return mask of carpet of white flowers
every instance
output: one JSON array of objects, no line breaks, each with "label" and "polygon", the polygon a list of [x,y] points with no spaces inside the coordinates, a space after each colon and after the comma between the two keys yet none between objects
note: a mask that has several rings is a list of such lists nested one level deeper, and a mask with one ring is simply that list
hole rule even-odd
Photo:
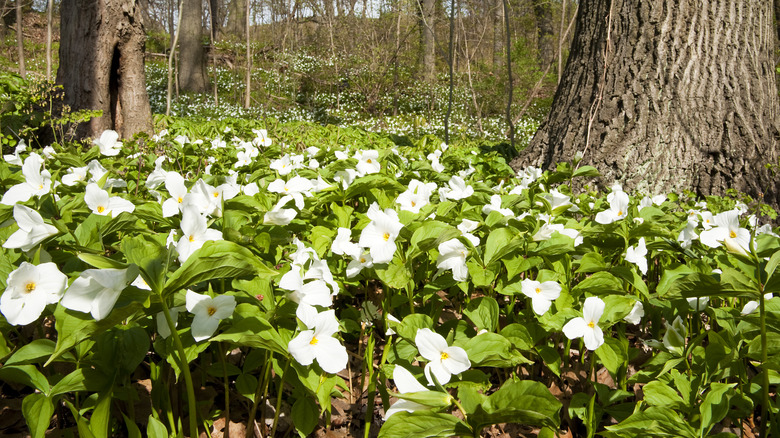
[{"label": "carpet of white flowers", "polygon": [[[748,436],[760,427],[777,428],[775,384],[780,380],[780,301],[771,297],[780,289],[780,241],[759,206],[734,198],[697,199],[690,194],[627,193],[617,184],[604,194],[587,185],[598,172],[578,162],[561,163],[554,172],[531,168],[515,173],[497,153],[423,137],[411,147],[357,128],[320,127],[304,123],[268,124],[226,120],[198,123],[163,117],[154,136],[124,143],[110,130],[91,143],[32,149],[22,143],[0,163],[0,284],[0,382],[4,398],[23,397],[21,409],[32,437],[43,437],[50,428],[70,429],[81,436],[191,436],[193,427],[210,432],[224,416],[234,428],[270,436],[338,429],[336,404],[354,407],[347,421],[367,436],[479,436],[491,426],[517,422],[532,436]],[[136,395],[138,381],[149,382],[146,398]]]}]

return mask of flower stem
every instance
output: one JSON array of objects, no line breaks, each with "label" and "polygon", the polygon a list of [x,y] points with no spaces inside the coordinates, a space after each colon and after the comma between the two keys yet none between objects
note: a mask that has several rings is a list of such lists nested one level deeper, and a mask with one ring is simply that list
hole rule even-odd
[{"label": "flower stem", "polygon": [[760,327],[762,354],[762,376],[763,380],[762,389],[762,406],[760,432],[759,436],[766,437],[767,425],[769,422],[768,414],[769,402],[769,375],[767,367],[767,339],[766,324],[765,299],[762,286],[759,297]]},{"label": "flower stem", "polygon": [[267,436],[276,437],[276,431],[280,414],[282,397],[283,393],[284,383],[286,373],[290,365],[292,359],[290,357],[286,362],[283,370],[281,376],[277,392],[277,401],[274,415],[274,419],[271,433]]},{"label": "flower stem", "polygon": [[[271,351],[270,356],[266,362],[261,377],[258,382],[253,403],[249,415],[248,423],[246,428],[248,437],[254,437],[254,422],[256,415],[258,406],[261,400],[266,400],[268,391],[269,383],[270,371],[272,367],[273,358],[273,354]],[[261,428],[263,423],[263,419],[261,414]],[[259,397],[262,390],[262,398]]]},{"label": "flower stem", "polygon": [[197,436],[198,427],[197,424],[197,412],[196,403],[192,378],[183,345],[177,331],[169,309],[164,299],[161,299],[164,314],[179,355],[179,364],[185,379],[185,384],[187,393],[188,401],[190,436]]},{"label": "flower stem", "polygon": [[223,378],[225,409],[224,413],[225,419],[224,436],[230,437],[230,408],[229,385],[225,355],[223,344],[219,343],[219,349],[220,361],[222,366],[223,374]]},{"label": "flower stem", "polygon": [[373,421],[374,402],[376,389],[376,381],[373,369],[373,354],[375,341],[374,340],[374,330],[370,331],[369,339],[366,346],[365,357],[366,370],[369,378],[368,393],[364,434],[364,438],[369,438],[370,434],[370,428]]}]

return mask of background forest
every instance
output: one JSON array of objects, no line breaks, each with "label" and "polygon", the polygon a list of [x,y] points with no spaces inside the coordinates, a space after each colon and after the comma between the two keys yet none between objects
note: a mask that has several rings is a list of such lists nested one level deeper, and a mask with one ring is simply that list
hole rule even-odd
[{"label": "background forest", "polygon": [[[447,2],[373,1],[312,2],[308,1],[213,1],[202,4],[184,0],[184,10],[197,12],[182,15],[180,38],[182,49],[175,60],[174,98],[170,112],[175,115],[212,117],[237,115],[365,126],[372,130],[403,133],[436,133],[442,136],[449,95],[449,58],[450,6]],[[452,130],[461,137],[507,141],[507,40],[502,1],[456,1],[454,10],[452,59],[454,75]],[[516,124],[519,143],[526,144],[549,108],[555,90],[557,74],[562,67],[570,44],[577,4],[570,1],[524,1],[509,4],[509,36],[513,83],[511,116]],[[0,33],[3,37],[2,67],[12,72],[19,66],[41,80],[46,72],[47,4],[21,2],[21,25],[26,63],[19,64],[20,54],[17,45],[17,15],[13,2],[4,1]],[[143,7],[147,37],[145,62],[152,112],[166,113],[167,58],[175,32],[178,6],[174,0],[149,0]],[[57,3],[51,23],[52,55],[51,79],[56,73],[59,26]],[[246,77],[248,58],[251,63],[251,78]],[[184,49],[193,40],[196,50]]]}]

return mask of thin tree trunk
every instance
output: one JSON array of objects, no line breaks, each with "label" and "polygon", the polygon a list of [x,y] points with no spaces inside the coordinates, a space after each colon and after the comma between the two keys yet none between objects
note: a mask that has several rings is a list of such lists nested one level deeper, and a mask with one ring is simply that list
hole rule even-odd
[{"label": "thin tree trunk", "polygon": [[515,132],[514,125],[511,118],[511,109],[513,93],[513,79],[511,63],[511,38],[509,18],[509,9],[508,0],[503,0],[503,14],[505,26],[505,31],[506,43],[505,47],[506,51],[507,87],[507,96],[506,121],[509,126],[509,135],[510,145],[514,150],[515,144]]},{"label": "thin tree trunk", "polygon": [[206,60],[202,40],[203,7],[202,0],[184,0],[181,12],[181,24],[179,66],[179,86],[184,91],[203,93],[208,89],[208,77],[206,73]]},{"label": "thin tree trunk", "polygon": [[449,94],[447,111],[444,122],[445,134],[445,143],[450,145],[449,136],[449,121],[451,114],[453,101],[454,79],[453,67],[454,65],[454,50],[453,46],[454,40],[454,31],[455,9],[455,0],[451,0],[450,5],[449,36],[449,51],[448,55],[449,73]]},{"label": "thin tree trunk", "polygon": [[537,34],[537,48],[539,55],[540,66],[543,70],[554,61],[554,41],[552,19],[552,10],[550,0],[534,0],[533,8],[536,20]]},{"label": "thin tree trunk", "polygon": [[566,12],[567,0],[562,0],[561,23],[560,28],[560,32],[558,46],[558,63],[557,78],[557,82],[559,85],[562,76],[563,68],[563,43],[565,39],[568,32],[564,33],[564,28],[566,21]]},{"label": "thin tree trunk", "polygon": [[26,78],[25,56],[24,51],[24,42],[22,30],[22,0],[16,0],[15,4],[16,18],[17,47],[18,59],[18,70],[20,75],[24,78]]},{"label": "thin tree trunk", "polygon": [[251,80],[252,58],[251,48],[250,31],[250,17],[249,13],[251,2],[251,0],[246,0],[246,36],[245,34],[246,42],[246,58],[247,62],[245,82],[245,93],[244,108],[249,108],[251,104]]},{"label": "thin tree trunk", "polygon": [[[167,85],[166,108],[166,115],[169,116],[170,114],[171,99],[173,82],[173,63],[179,36],[179,31],[181,27],[182,14],[178,14],[178,18],[174,33],[169,56],[168,65],[168,78]],[[180,0],[179,6],[179,10],[181,10],[183,6],[184,0]]]},{"label": "thin tree trunk", "polygon": [[421,8],[421,18],[420,22],[422,37],[422,63],[423,77],[426,82],[430,83],[434,82],[436,78],[435,51],[435,37],[434,33],[435,21],[435,0],[419,0]]},{"label": "thin tree trunk", "polygon": [[568,161],[578,152],[584,153],[582,163],[596,166],[602,174],[600,182],[605,186],[621,180],[627,190],[636,188],[652,194],[691,190],[700,195],[722,195],[730,187],[757,198],[762,195],[770,205],[778,205],[778,188],[764,164],[778,162],[778,104],[773,60],[775,33],[772,23],[772,5],[762,0],[696,2],[692,0],[638,0],[631,2],[593,1],[579,3],[574,41],[550,114],[529,145],[513,163],[515,169],[531,163],[548,169],[561,161]]},{"label": "thin tree trunk", "polygon": [[498,75],[502,63],[503,43],[503,29],[504,25],[503,12],[504,7],[502,0],[496,0],[492,7],[493,15],[492,13],[493,33],[493,68],[494,74]]},{"label": "thin tree trunk", "polygon": [[53,2],[54,0],[47,0],[47,28],[46,51],[46,78],[47,82],[51,81],[52,57],[51,49],[52,43]]},{"label": "thin tree trunk", "polygon": [[210,50],[212,61],[214,75],[213,86],[213,93],[215,105],[219,106],[218,89],[218,74],[216,52],[216,32],[215,27],[218,23],[215,18],[215,8],[216,0],[209,0],[207,3],[209,10],[209,14],[212,18],[210,28],[210,44],[211,48]]}]

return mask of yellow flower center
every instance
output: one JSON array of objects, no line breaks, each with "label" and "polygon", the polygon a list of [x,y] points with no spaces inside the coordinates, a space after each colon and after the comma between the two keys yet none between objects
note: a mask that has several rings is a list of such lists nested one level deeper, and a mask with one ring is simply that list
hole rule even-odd
[{"label": "yellow flower center", "polygon": [[289,192],[289,188],[287,187],[284,188],[285,192]]},{"label": "yellow flower center", "polygon": [[42,190],[44,187],[44,185],[42,184],[39,185],[39,190]]},{"label": "yellow flower center", "polygon": [[625,213],[621,210],[619,210],[617,214],[619,216],[621,216]]},{"label": "yellow flower center", "polygon": [[25,286],[25,291],[26,293],[30,293],[34,291],[36,287],[37,286],[35,282],[28,282]]},{"label": "yellow flower center", "polygon": [[416,202],[415,201],[411,201],[411,206],[414,207],[416,206]]},{"label": "yellow flower center", "polygon": [[103,206],[98,206],[97,208],[97,212],[99,213],[103,213],[105,211],[105,207]]},{"label": "yellow flower center", "polygon": [[182,203],[183,202],[183,198],[182,197],[178,197],[177,200],[178,203]]},{"label": "yellow flower center", "polygon": [[729,233],[730,238],[736,238],[737,236],[736,232],[732,231],[730,231],[730,235]]},{"label": "yellow flower center", "polygon": [[318,340],[316,337],[313,337],[309,343],[310,345],[314,345],[318,344],[319,341]]},{"label": "yellow flower center", "polygon": [[448,359],[449,357],[448,353],[444,352],[442,352],[441,355],[441,359],[442,361]]},{"label": "yellow flower center", "polygon": [[189,237],[189,241],[192,242],[195,240],[194,235],[190,235]]},{"label": "yellow flower center", "polygon": [[209,316],[213,316],[216,313],[217,309],[217,308],[213,306],[209,306],[207,310],[207,312]]},{"label": "yellow flower center", "polygon": [[366,263],[366,259],[362,257],[361,256],[360,262],[361,264],[365,264]]},{"label": "yellow flower center", "polygon": [[595,323],[592,321],[591,321],[587,323],[588,327],[593,328],[595,327]]},{"label": "yellow flower center", "polygon": [[214,193],[213,191],[213,197],[217,198],[218,196],[219,198],[219,193],[215,191]]},{"label": "yellow flower center", "polygon": [[370,164],[372,163],[372,161],[369,157],[366,162]]},{"label": "yellow flower center", "polygon": [[386,232],[383,235],[383,237],[384,241],[388,241],[390,237],[390,234]]},{"label": "yellow flower center", "polygon": [[535,290],[535,291],[537,294],[541,293],[541,290],[538,286]]}]

